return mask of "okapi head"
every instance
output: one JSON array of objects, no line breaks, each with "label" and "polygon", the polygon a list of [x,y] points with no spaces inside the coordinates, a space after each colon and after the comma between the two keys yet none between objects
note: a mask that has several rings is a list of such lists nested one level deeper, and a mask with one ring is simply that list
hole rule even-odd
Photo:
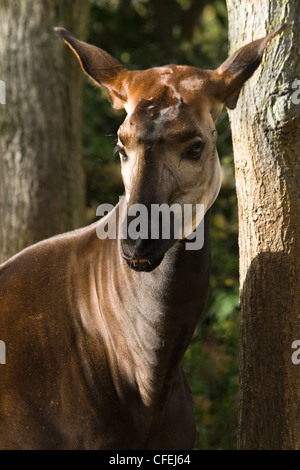
[{"label": "okapi head", "polygon": [[[63,28],[55,28],[56,34],[66,42],[76,55],[84,71],[88,75],[98,84],[106,88],[113,106],[118,109],[123,108],[127,111],[127,117],[119,129],[117,149],[120,155],[128,212],[134,204],[142,204],[151,211],[151,205],[156,204],[179,205],[182,209],[187,203],[195,208],[197,204],[203,204],[205,213],[213,203],[219,193],[221,181],[221,171],[216,146],[217,135],[216,128],[216,121],[223,107],[235,108],[242,85],[253,73],[261,62],[264,49],[269,40],[284,29],[285,25],[280,25],[271,34],[250,43],[241,48],[231,56],[216,70],[203,70],[191,66],[169,65],[141,71],[130,71],[106,52],[99,48],[78,40]],[[160,234],[155,238],[128,237],[121,240],[121,254],[133,269],[141,271],[150,271],[159,265],[167,251],[177,240],[174,235],[165,240]],[[184,232],[184,237],[192,233],[199,221],[193,208],[189,233]],[[151,221],[149,217],[149,235],[151,231]],[[132,220],[132,216],[128,216],[127,223]]]}]

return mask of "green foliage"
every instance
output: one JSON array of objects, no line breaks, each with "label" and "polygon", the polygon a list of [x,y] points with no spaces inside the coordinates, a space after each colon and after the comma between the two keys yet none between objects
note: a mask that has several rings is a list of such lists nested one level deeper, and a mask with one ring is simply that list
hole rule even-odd
[{"label": "green foliage", "polygon": [[[212,209],[212,271],[209,295],[205,311],[195,334],[194,340],[186,352],[183,363],[193,394],[198,427],[196,448],[207,449],[236,449],[238,370],[238,307],[239,303],[238,282],[237,210],[232,151],[229,124],[225,110],[218,121],[218,149],[223,169],[223,182],[221,192]],[[225,0],[129,0],[91,0],[92,6],[89,41],[106,50],[131,69],[140,69],[172,63],[190,64],[202,68],[215,68],[227,58],[227,14]],[[85,93],[84,142],[87,183],[87,221],[93,220],[97,205],[103,202],[116,203],[123,192],[118,158],[113,151],[116,141],[116,132],[126,114],[112,109],[103,91],[87,83]]]}]

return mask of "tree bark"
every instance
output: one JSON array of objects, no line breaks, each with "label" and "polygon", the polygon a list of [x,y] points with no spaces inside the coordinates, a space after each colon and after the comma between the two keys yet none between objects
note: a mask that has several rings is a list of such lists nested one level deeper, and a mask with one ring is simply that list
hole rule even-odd
[{"label": "tree bark", "polygon": [[285,32],[271,41],[265,50],[263,63],[243,88],[236,109],[230,112],[234,152],[239,219],[240,279],[241,310],[240,323],[240,390],[239,449],[300,449],[300,365],[293,365],[291,344],[295,340],[300,339],[300,124],[300,105],[295,102],[293,83],[296,78],[300,79],[300,3],[296,0],[283,0],[279,2],[264,0],[227,0],[229,19],[229,32],[231,52],[250,41],[264,36],[281,23],[288,22],[289,26]]},{"label": "tree bark", "polygon": [[82,73],[75,58],[53,32],[53,26],[64,26],[80,38],[84,39],[89,11],[89,2],[84,0],[0,0],[0,79],[4,81],[6,86],[6,104],[0,106],[0,263],[26,246],[57,233],[72,229],[83,224],[84,194],[83,170],[81,165]]}]

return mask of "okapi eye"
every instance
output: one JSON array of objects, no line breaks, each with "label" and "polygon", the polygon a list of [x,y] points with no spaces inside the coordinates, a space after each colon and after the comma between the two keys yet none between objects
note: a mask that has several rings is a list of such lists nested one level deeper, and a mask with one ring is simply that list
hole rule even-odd
[{"label": "okapi eye", "polygon": [[185,158],[195,161],[199,160],[201,156],[205,145],[203,141],[199,139],[198,140],[190,145],[186,151],[184,155]]},{"label": "okapi eye", "polygon": [[128,159],[128,157],[124,148],[118,145],[116,146],[116,150],[119,154],[122,162],[126,162]]}]

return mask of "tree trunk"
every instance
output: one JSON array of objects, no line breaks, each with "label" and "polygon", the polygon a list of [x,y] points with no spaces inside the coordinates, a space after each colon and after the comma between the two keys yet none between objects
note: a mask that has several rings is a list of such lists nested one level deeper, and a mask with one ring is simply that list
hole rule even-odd
[{"label": "tree trunk", "polygon": [[266,0],[227,0],[229,16],[229,31],[231,52],[250,41],[262,37],[284,21],[290,23],[285,32],[271,41],[265,50],[263,63],[242,90],[236,109],[230,113],[234,150],[239,217],[240,279],[241,311],[240,324],[240,392],[239,449],[300,449],[300,365],[293,365],[291,344],[295,340],[300,339],[300,130],[300,106],[295,99],[297,93],[293,86],[295,79],[300,77],[299,45],[300,41],[300,4],[298,0],[283,0],[277,3]]},{"label": "tree trunk", "polygon": [[57,233],[69,230],[83,223],[84,193],[83,170],[81,164],[81,129],[82,73],[76,60],[70,52],[54,34],[53,27],[58,25],[66,27],[79,37],[84,37],[89,11],[89,2],[84,0],[0,0],[0,78],[6,84],[6,104],[0,104],[0,261],[3,261],[26,246]]}]

